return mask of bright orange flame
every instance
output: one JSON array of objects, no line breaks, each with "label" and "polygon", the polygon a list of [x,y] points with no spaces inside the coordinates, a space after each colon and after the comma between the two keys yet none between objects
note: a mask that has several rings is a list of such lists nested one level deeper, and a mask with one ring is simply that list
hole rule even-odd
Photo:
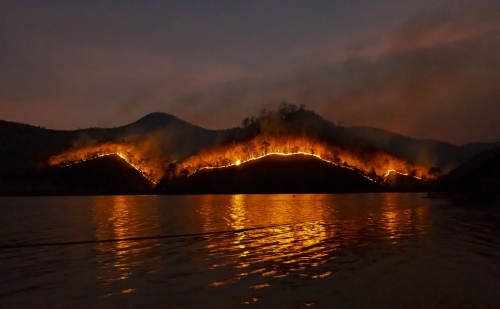
[{"label": "bright orange flame", "polygon": [[203,169],[209,169],[220,168],[238,165],[270,155],[292,155],[299,154],[312,156],[332,164],[355,171],[367,178],[374,181],[383,181],[393,172],[401,175],[412,176],[418,179],[428,179],[428,168],[413,163],[398,157],[384,150],[369,150],[347,145],[342,146],[329,144],[310,137],[302,136],[303,137],[292,136],[261,134],[251,140],[237,144],[215,146],[187,159],[181,163],[182,169],[186,170],[188,175]]},{"label": "bright orange flame", "polygon": [[52,167],[57,165],[64,167],[95,159],[101,157],[111,155],[116,155],[120,157],[132,167],[141,173],[141,175],[154,184],[163,176],[164,168],[161,160],[157,159],[143,158],[140,151],[131,145],[108,142],[96,145],[91,145],[79,148],[71,149],[60,154],[51,157],[48,162]]},{"label": "bright orange flame", "polygon": [[[383,182],[393,173],[414,177],[418,179],[429,179],[433,178],[427,174],[428,168],[413,163],[398,157],[384,150],[378,149],[369,149],[348,145],[333,145],[315,138],[304,136],[284,135],[263,133],[250,140],[226,145],[219,145],[204,150],[180,163],[176,173],[183,173],[190,175],[200,170],[226,167],[243,164],[249,161],[256,160],[269,155],[290,155],[299,154],[312,156],[332,164],[355,171],[372,181]],[[140,148],[126,143],[119,143],[108,142],[72,149],[50,158],[49,165],[68,166],[100,157],[113,154],[118,155],[150,181],[155,184],[164,176],[167,164],[161,156],[145,157]]]}]

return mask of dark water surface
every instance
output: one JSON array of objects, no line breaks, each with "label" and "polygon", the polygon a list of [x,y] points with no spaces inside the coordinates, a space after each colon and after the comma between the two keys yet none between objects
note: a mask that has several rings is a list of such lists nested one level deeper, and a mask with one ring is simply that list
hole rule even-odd
[{"label": "dark water surface", "polygon": [[[297,308],[304,307],[327,308],[500,308],[500,213],[494,209],[469,207],[421,198],[422,194],[354,194],[350,195],[270,195],[49,197],[0,197],[0,308]],[[31,247],[25,245],[53,243],[70,242],[63,245]],[[125,240],[138,237],[143,239]]]}]

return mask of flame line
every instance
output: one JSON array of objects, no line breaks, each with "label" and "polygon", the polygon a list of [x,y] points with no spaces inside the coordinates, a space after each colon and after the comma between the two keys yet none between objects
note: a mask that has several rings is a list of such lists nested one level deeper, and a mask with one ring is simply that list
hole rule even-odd
[{"label": "flame line", "polygon": [[[283,153],[275,152],[269,152],[269,153],[256,157],[245,160],[237,159],[236,163],[232,163],[228,165],[222,166],[215,166],[217,167],[209,166],[201,167],[194,172],[187,176],[191,176],[199,171],[204,170],[224,168],[241,165],[251,161],[257,160],[268,156],[275,155],[285,156],[300,155],[304,155],[311,156],[320,160],[327,163],[343,168],[351,170],[371,181],[385,186],[385,181],[389,175],[393,172],[404,176],[409,176],[417,179],[422,180],[420,177],[414,176],[407,173],[403,173],[393,169],[389,169],[383,176],[384,181],[381,182],[369,177],[365,174],[354,168],[353,167],[340,164],[327,160],[316,154],[304,152]],[[77,164],[96,159],[102,157],[112,155],[117,155],[132,167],[138,171],[146,179],[152,183],[156,185],[157,183],[147,175],[147,173],[127,160],[124,154],[117,152],[112,152],[110,153],[100,154],[94,157],[87,159],[81,159],[80,161],[76,161],[72,163],[60,166],[61,167],[66,167]]]},{"label": "flame line", "polygon": [[156,185],[157,184],[154,180],[147,176],[147,173],[127,160],[127,159],[122,153],[116,152],[112,152],[114,153],[110,153],[100,154],[94,157],[87,159],[82,159],[69,164],[59,166],[62,168],[81,163],[93,160],[101,157],[113,155],[117,155],[132,167],[138,171],[139,171],[142,176],[146,179],[152,183]]},{"label": "flame line", "polygon": [[196,170],[196,171],[189,175],[190,176],[194,174],[199,171],[206,169],[212,169],[225,168],[233,166],[238,166],[246,163],[252,161],[256,160],[272,155],[288,156],[295,155],[306,155],[314,157],[320,160],[339,167],[349,169],[357,173],[367,179],[373,182],[385,185],[384,183],[371,178],[355,169],[349,166],[340,165],[322,158],[322,157],[318,155],[305,152],[283,153],[272,152],[261,156],[249,159],[244,161],[238,158],[237,163],[232,163],[228,165],[224,166],[214,167],[202,167]]},{"label": "flame line", "polygon": [[402,173],[396,170],[392,169],[391,169],[387,171],[387,173],[383,175],[385,181],[385,179],[391,174],[389,173],[394,173],[392,172],[399,174],[399,175],[408,176],[415,178],[419,180],[421,180],[423,179],[417,176],[411,175],[407,173]]}]

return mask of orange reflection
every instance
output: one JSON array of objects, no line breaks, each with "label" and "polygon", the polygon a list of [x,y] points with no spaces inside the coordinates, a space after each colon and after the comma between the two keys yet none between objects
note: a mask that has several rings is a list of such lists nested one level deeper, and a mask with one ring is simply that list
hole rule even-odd
[{"label": "orange reflection", "polygon": [[[282,277],[292,270],[296,270],[320,265],[324,247],[320,241],[333,237],[334,229],[327,229],[324,223],[331,218],[331,214],[318,212],[315,208],[317,201],[314,195],[302,195],[296,198],[283,195],[234,195],[226,197],[207,196],[202,203],[205,209],[202,213],[206,215],[205,220],[212,221],[211,217],[218,207],[218,216],[223,216],[227,219],[228,230],[239,230],[266,225],[271,227],[241,232],[208,239],[206,247],[210,255],[224,257],[211,267],[231,266],[237,269],[270,262],[280,262],[283,267],[265,267],[254,270],[250,273],[260,273],[265,277]],[[249,274],[244,272],[238,276],[229,280],[217,281],[212,284],[215,286],[231,283]],[[310,222],[303,222],[309,218],[317,219]],[[228,213],[221,215],[221,210]],[[209,201],[214,202],[210,207]]]},{"label": "orange reflection", "polygon": [[206,238],[206,249],[214,262],[212,268],[231,268],[239,271],[235,276],[214,282],[213,287],[233,283],[250,274],[258,274],[266,278],[281,278],[297,272],[309,280],[324,278],[333,273],[326,262],[338,259],[343,263],[351,263],[349,259],[356,259],[363,255],[352,254],[351,248],[362,250],[376,244],[384,243],[390,246],[398,244],[405,239],[425,232],[428,225],[428,216],[416,202],[415,195],[406,196],[399,194],[376,194],[370,195],[265,195],[211,196],[202,198],[205,227],[211,228],[216,216],[225,218],[228,230],[253,229],[236,233],[217,234]]},{"label": "orange reflection", "polygon": [[244,198],[244,195],[234,195],[230,198],[232,198],[231,205],[231,209],[230,216],[232,220],[230,224],[234,230],[237,230],[245,228],[244,222],[245,220]]},{"label": "orange reflection", "polygon": [[[109,197],[97,197],[93,209],[93,215],[94,223],[96,228],[95,235],[96,240],[110,240],[123,239],[132,237],[156,235],[160,234],[160,226],[158,220],[158,208],[151,206],[147,207],[147,211],[144,207],[144,203],[139,201],[142,198],[138,196],[109,196]],[[141,255],[155,245],[158,241],[153,239],[145,241],[129,241],[125,240],[100,243],[96,244],[101,266],[98,278],[102,283],[107,283],[128,278],[136,267],[143,263]]]},{"label": "orange reflection", "polygon": [[[233,230],[238,230],[246,228],[244,224],[245,220],[244,197],[245,195],[233,195],[231,203],[230,214],[231,221],[230,223]],[[244,257],[248,255],[249,251],[244,249],[247,247],[243,243],[245,237],[245,233],[238,233],[234,242],[234,247],[244,251],[240,253],[240,257]]]},{"label": "orange reflection", "polygon": [[415,228],[416,222],[425,222],[422,215],[423,207],[414,206],[412,207],[402,208],[401,205],[411,205],[411,200],[410,202],[411,195],[391,193],[391,194],[383,194],[383,204],[381,217],[380,221],[382,226],[387,233],[393,244],[397,244],[399,240],[403,238],[402,236],[412,232]]}]

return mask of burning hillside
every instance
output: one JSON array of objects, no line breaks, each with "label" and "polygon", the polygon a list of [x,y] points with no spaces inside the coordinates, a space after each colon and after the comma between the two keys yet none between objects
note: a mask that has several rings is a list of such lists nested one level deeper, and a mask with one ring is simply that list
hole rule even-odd
[{"label": "burning hillside", "polygon": [[257,160],[250,160],[243,164],[230,166],[226,168],[206,169],[197,172],[188,177],[182,177],[170,180],[166,178],[159,182],[155,192],[171,194],[243,194],[294,193],[320,193],[375,192],[385,191],[389,189],[382,184],[371,180],[355,171],[330,164],[311,155],[299,154],[281,155],[269,154]]},{"label": "burning hillside", "polygon": [[344,145],[333,145],[308,137],[262,134],[249,141],[217,146],[210,149],[204,150],[197,155],[191,157],[181,163],[182,170],[178,174],[190,175],[202,169],[210,169],[227,167],[241,164],[271,155],[280,155],[285,156],[295,154],[309,155],[326,162],[342,167],[358,171],[372,180],[382,180],[393,172],[426,180],[428,168],[423,167],[395,156],[382,150],[370,150]]},{"label": "burning hillside", "polygon": [[343,128],[327,122],[313,112],[306,110],[304,106],[299,107],[285,102],[280,105],[277,111],[270,111],[262,110],[259,117],[243,120],[245,134],[238,140],[231,140],[208,149],[204,149],[197,154],[186,159],[168,172],[173,175],[190,175],[200,170],[228,167],[259,159],[269,155],[283,155],[300,154],[309,155],[326,162],[342,167],[354,170],[372,180],[382,182],[392,173],[410,176],[423,180],[435,178],[428,174],[429,168],[401,158],[385,150],[361,146],[343,141],[339,136]]},{"label": "burning hillside", "polygon": [[49,159],[49,165],[66,166],[112,154],[116,154],[127,162],[151,182],[156,183],[166,175],[170,178],[184,176],[189,176],[201,170],[208,169],[218,169],[242,164],[271,155],[280,156],[288,156],[294,154],[301,154],[313,157],[336,166],[352,170],[373,181],[382,182],[392,173],[411,176],[423,180],[432,179],[433,175],[428,174],[428,168],[396,156],[385,150],[365,147],[343,141],[338,134],[343,128],[327,122],[313,112],[289,103],[284,103],[275,111],[262,111],[258,118],[244,119],[242,129],[232,136],[226,137],[225,141],[199,151],[194,155],[176,162],[171,162],[160,154],[152,154],[143,150],[141,146],[128,142],[107,142],[89,145],[68,150]]},{"label": "burning hillside", "polygon": [[58,155],[53,156],[48,160],[49,165],[65,167],[83,162],[110,155],[116,155],[126,161],[129,165],[137,170],[147,179],[153,183],[156,183],[163,176],[164,168],[164,164],[161,158],[157,157],[145,157],[141,151],[141,150],[132,144],[126,143],[104,142],[105,143],[93,144],[68,150]]},{"label": "burning hillside", "polygon": [[[62,194],[71,195],[75,194],[79,195],[110,194],[143,194],[149,192],[154,185],[151,181],[145,178],[143,173],[141,173],[120,157],[116,155],[106,155],[95,159],[76,164],[63,168],[54,167],[46,170],[43,175],[45,190],[40,191],[44,194]],[[30,190],[36,191],[38,188],[36,187]]]}]

